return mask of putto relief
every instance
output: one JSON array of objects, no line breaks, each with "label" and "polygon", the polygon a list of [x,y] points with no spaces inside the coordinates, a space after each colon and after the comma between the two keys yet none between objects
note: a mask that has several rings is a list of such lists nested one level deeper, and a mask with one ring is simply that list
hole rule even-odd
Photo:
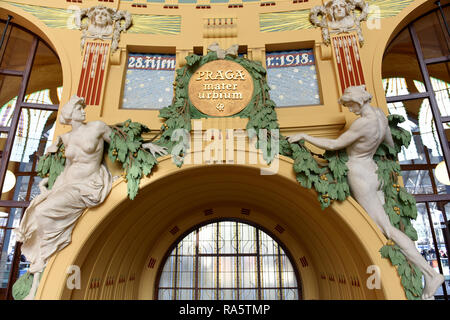
[{"label": "putto relief", "polygon": [[[312,24],[322,29],[322,34],[324,42],[327,46],[330,42],[330,34],[338,34],[353,31],[357,33],[360,45],[363,45],[364,41],[361,28],[361,21],[366,21],[368,16],[369,6],[364,0],[330,0],[322,6],[316,6],[311,9],[309,17]],[[359,14],[355,13],[360,10]]]},{"label": "putto relief", "polygon": [[[121,32],[126,31],[131,26],[132,22],[131,14],[128,11],[118,10],[101,5],[97,5],[89,8],[82,9],[77,12],[75,21],[78,28],[82,30],[81,45],[82,50],[87,39],[112,40],[111,49],[113,53],[118,47]],[[87,22],[82,21],[87,17]]]}]

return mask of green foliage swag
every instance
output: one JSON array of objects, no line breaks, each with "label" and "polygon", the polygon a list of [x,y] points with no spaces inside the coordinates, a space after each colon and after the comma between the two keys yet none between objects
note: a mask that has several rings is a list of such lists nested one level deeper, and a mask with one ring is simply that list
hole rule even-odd
[{"label": "green foliage swag", "polygon": [[[21,276],[14,284],[12,288],[12,295],[15,301],[16,300],[22,300],[29,294],[32,287],[33,281],[35,275],[28,272],[27,272]],[[39,276],[41,280],[43,274],[43,270]]]},{"label": "green foliage swag", "polygon": [[[290,145],[291,151],[286,154],[294,158],[294,170],[296,174],[297,181],[305,188],[313,188],[317,191],[322,210],[326,208],[335,200],[344,201],[350,194],[349,186],[347,182],[347,175],[348,169],[346,165],[348,158],[345,150],[333,151],[327,151],[322,155],[315,154],[305,147],[303,139],[300,143]],[[323,158],[327,163],[320,162],[315,158]]]},{"label": "green foliage swag", "polygon": [[[141,146],[145,142],[142,136],[143,133],[151,132],[149,128],[139,123],[128,120],[111,127],[110,141],[108,149],[108,155],[112,162],[118,161],[121,165],[123,170],[123,176],[127,184],[128,197],[132,200],[135,198],[138,192],[140,181],[142,177],[150,174],[152,169],[157,162],[156,158],[148,151]],[[37,174],[41,177],[48,177],[48,188],[51,189],[56,179],[64,169],[65,162],[64,145],[60,142],[57,153],[48,153],[40,158],[37,168]]]}]

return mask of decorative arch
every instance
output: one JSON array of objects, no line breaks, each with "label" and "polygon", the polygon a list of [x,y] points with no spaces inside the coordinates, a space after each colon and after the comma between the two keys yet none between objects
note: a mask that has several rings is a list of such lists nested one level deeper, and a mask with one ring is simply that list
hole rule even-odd
[{"label": "decorative arch", "polygon": [[[162,159],[150,178],[141,180],[141,190],[135,200],[131,201],[127,198],[126,184],[122,178],[116,181],[108,198],[100,207],[87,210],[80,219],[73,232],[71,244],[52,258],[45,269],[36,299],[154,299],[154,287],[158,270],[168,249],[179,235],[199,224],[218,218],[240,218],[259,225],[277,235],[292,254],[294,267],[298,269],[302,280],[303,299],[404,299],[405,295],[395,268],[385,259],[380,258],[379,249],[385,244],[386,239],[362,208],[351,197],[322,211],[313,191],[299,187],[292,169],[292,160],[281,156],[278,173],[271,176],[261,176],[259,165],[187,165],[177,169],[170,157],[166,156]],[[67,268],[75,264],[81,268],[81,289],[71,291],[66,288]],[[381,273],[381,290],[369,290],[366,286],[367,268],[372,265],[379,266]]]}]

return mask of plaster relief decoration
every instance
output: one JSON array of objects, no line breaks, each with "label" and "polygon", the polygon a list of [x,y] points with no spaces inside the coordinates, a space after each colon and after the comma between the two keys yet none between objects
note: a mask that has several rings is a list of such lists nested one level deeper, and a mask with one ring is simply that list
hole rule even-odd
[{"label": "plaster relief decoration", "polygon": [[[347,159],[346,164],[348,171],[347,176],[351,194],[365,210],[389,240],[387,245],[380,250],[382,256],[391,260],[392,264],[398,266],[398,271],[408,299],[434,299],[434,294],[437,289],[444,281],[444,277],[433,269],[423,257],[416,248],[413,241],[417,241],[417,234],[409,221],[417,216],[414,198],[398,185],[397,177],[400,170],[398,163],[386,161],[391,156],[397,155],[400,149],[396,140],[408,141],[409,136],[395,125],[403,120],[398,116],[391,117],[390,122],[381,110],[370,105],[372,95],[366,91],[365,86],[351,86],[346,89],[338,102],[360,117],[352,123],[348,130],[336,139],[331,139],[314,137],[304,133],[300,133],[288,138],[295,153],[299,154],[305,141],[329,152],[337,152],[342,149],[346,150]],[[300,172],[315,168],[303,166],[296,169],[297,159],[293,169]],[[425,278],[425,286],[422,291],[422,272]],[[324,175],[323,180],[328,180],[328,176]],[[337,169],[329,166],[332,171]],[[294,146],[298,141],[300,145]]]},{"label": "plaster relief decoration", "polygon": [[[72,130],[58,137],[39,161],[37,173],[45,178],[39,184],[41,193],[31,202],[24,215],[18,228],[14,230],[17,236],[17,241],[22,242],[21,250],[30,263],[29,272],[17,280],[13,287],[13,297],[18,300],[29,300],[34,299],[39,283],[41,275],[49,259],[55,254],[70,244],[73,228],[85,209],[101,205],[110,192],[113,179],[107,167],[103,162],[105,142],[109,144],[109,154],[122,164],[129,177],[132,175],[136,177],[140,175],[139,169],[141,164],[144,173],[148,174],[151,168],[156,162],[155,156],[165,153],[165,149],[150,142],[145,143],[140,136],[144,128],[129,121],[113,126],[109,126],[101,121],[84,122],[86,118],[84,109],[86,105],[84,99],[74,95],[60,110],[59,123],[72,126]],[[134,164],[126,163],[125,158],[129,159]],[[134,158],[129,152],[136,154]],[[120,154],[116,154],[118,147]]]},{"label": "plaster relief decoration", "polygon": [[[132,24],[131,14],[126,11],[120,11],[100,5],[79,10],[75,14],[75,25],[82,30],[81,45],[83,53],[82,69],[78,86],[77,95],[85,98],[87,105],[101,105],[102,99],[102,90],[106,79],[106,75],[109,64],[109,56],[117,50],[121,32],[126,31]],[[87,18],[87,22],[83,22],[83,18]]]},{"label": "plaster relief decoration", "polygon": [[[100,5],[89,8],[82,9],[76,13],[75,23],[77,27],[82,30],[81,45],[81,49],[83,50],[85,43],[87,39],[98,40],[112,40],[111,49],[113,54],[117,50],[121,32],[126,31],[131,26],[132,22],[131,14],[129,12],[122,10],[117,10]],[[88,23],[83,23],[83,18],[88,17]]]},{"label": "plaster relief decoration", "polygon": [[[358,40],[361,46],[364,42],[360,22],[367,20],[369,9],[368,4],[363,0],[330,0],[322,6],[316,6],[311,9],[309,17],[312,24],[322,29],[322,35],[325,44],[330,44],[330,34],[336,34],[352,32],[356,32],[358,36]],[[359,15],[354,12],[358,9],[360,11]]]},{"label": "plaster relief decoration", "polygon": [[354,86],[364,85],[365,83],[364,75],[358,46],[356,36],[355,34],[350,34],[348,35],[332,35],[331,37],[333,56],[339,78],[338,86],[341,88],[342,93],[347,87]]}]

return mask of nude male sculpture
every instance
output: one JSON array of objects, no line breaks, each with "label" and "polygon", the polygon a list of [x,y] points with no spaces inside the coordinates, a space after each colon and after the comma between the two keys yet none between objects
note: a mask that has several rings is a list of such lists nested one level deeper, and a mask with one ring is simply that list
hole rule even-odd
[{"label": "nude male sculpture", "polygon": [[388,239],[392,239],[399,247],[408,260],[415,265],[423,272],[425,279],[425,287],[423,291],[422,299],[432,299],[436,290],[444,282],[444,277],[433,269],[418,251],[413,242],[408,236],[391,224],[383,206],[385,201],[383,192],[379,188],[379,182],[377,172],[378,166],[372,158],[380,144],[384,142],[393,147],[394,144],[386,116],[380,109],[370,105],[372,95],[366,91],[365,86],[353,86],[346,89],[339,102],[360,117],[351,124],[350,128],[336,139],[330,139],[313,137],[303,133],[296,134],[287,139],[291,143],[304,140],[320,148],[327,150],[338,150],[346,148],[349,159],[347,163],[348,170],[348,181],[352,195],[367,212]]}]

